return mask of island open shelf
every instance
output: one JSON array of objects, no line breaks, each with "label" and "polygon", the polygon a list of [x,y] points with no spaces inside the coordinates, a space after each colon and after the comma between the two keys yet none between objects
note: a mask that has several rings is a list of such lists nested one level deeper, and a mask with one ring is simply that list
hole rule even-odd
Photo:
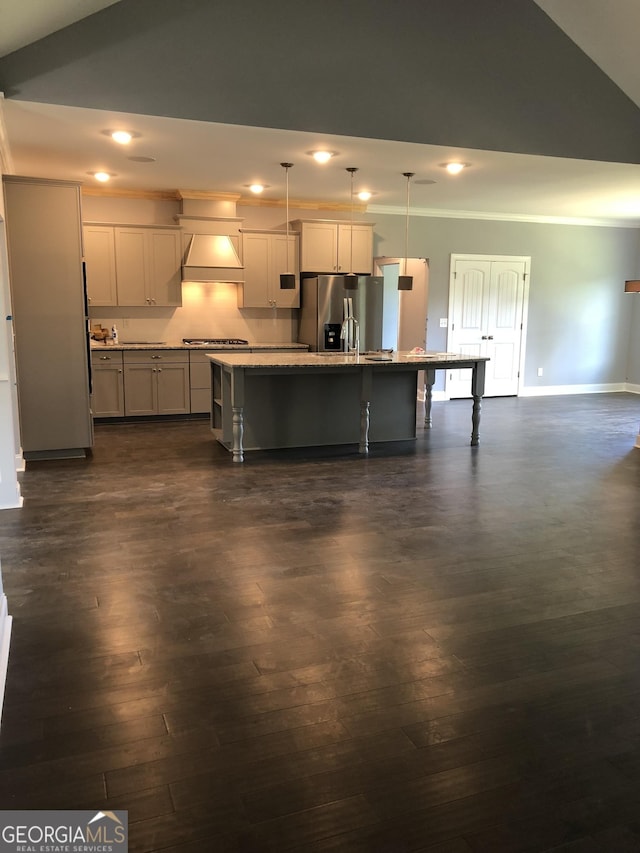
[{"label": "island open shelf", "polygon": [[385,358],[363,355],[326,355],[322,353],[286,354],[256,353],[228,354],[209,354],[212,373],[212,431],[217,440],[233,453],[233,462],[243,462],[245,451],[350,444],[357,444],[361,453],[368,453],[370,443],[412,440],[416,438],[417,394],[418,373],[424,369],[426,378],[426,426],[431,427],[431,391],[437,369],[471,368],[471,391],[473,399],[471,444],[479,443],[480,400],[484,391],[485,358],[439,353],[426,353],[419,356],[399,352]]}]

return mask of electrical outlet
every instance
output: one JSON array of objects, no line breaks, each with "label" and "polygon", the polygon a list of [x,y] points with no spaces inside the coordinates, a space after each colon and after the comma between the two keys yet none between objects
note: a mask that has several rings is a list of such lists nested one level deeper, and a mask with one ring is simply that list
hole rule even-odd
[{"label": "electrical outlet", "polygon": [[448,324],[448,318],[440,318],[440,328],[446,328]]},{"label": "electrical outlet", "polygon": [[543,375],[543,368],[541,367],[539,367],[537,371],[537,375],[538,377],[542,377]]},{"label": "electrical outlet", "polygon": [[129,323],[128,319],[124,318],[123,318],[121,322],[122,327],[124,328],[128,328]]}]

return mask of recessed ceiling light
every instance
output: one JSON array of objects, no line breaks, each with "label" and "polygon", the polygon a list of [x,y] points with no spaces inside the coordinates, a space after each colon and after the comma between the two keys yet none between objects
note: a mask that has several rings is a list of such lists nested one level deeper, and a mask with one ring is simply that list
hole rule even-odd
[{"label": "recessed ceiling light", "polygon": [[267,186],[263,184],[259,183],[253,183],[247,186],[253,194],[261,194]]},{"label": "recessed ceiling light", "polygon": [[104,171],[97,171],[93,172],[87,173],[94,177],[97,181],[102,182],[109,182],[110,178],[116,176],[111,173],[108,173]]},{"label": "recessed ceiling light", "polygon": [[452,175],[456,175],[460,173],[460,172],[470,164],[458,162],[450,162],[443,165],[447,172]]},{"label": "recessed ceiling light", "polygon": [[314,159],[317,163],[323,164],[327,163],[330,159],[336,155],[336,152],[324,150],[318,150],[314,151],[308,152]]},{"label": "recessed ceiling light", "polygon": [[371,198],[372,194],[370,191],[362,191],[357,193],[357,197],[361,200],[363,201],[367,201]]},{"label": "recessed ceiling light", "polygon": [[129,144],[133,138],[140,138],[140,133],[133,131],[125,130],[121,128],[110,128],[101,131],[102,134],[109,137],[114,141],[120,144],[125,145]]},{"label": "recessed ceiling light", "polygon": [[112,132],[111,137],[114,141],[120,144],[125,145],[130,143],[133,137],[131,133],[127,131],[122,130],[119,130]]}]

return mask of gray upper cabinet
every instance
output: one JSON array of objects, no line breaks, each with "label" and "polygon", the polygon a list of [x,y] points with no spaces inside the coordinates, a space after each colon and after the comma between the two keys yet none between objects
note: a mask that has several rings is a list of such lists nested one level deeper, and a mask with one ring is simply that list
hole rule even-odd
[{"label": "gray upper cabinet", "polygon": [[114,230],[111,226],[87,225],[83,230],[84,255],[86,266],[88,300],[91,307],[102,306],[114,306],[118,304],[117,298]]},{"label": "gray upper cabinet", "polygon": [[87,271],[87,288],[91,307],[116,305],[127,306],[178,306],[182,305],[181,280],[181,228],[150,226],[118,226],[95,223],[84,223],[84,246]]},{"label": "gray upper cabinet", "polygon": [[181,306],[181,231],[177,229],[163,229],[139,227],[115,227],[116,273],[118,288],[118,304],[129,306]]},{"label": "gray upper cabinet", "polygon": [[371,274],[373,267],[373,223],[327,220],[296,220],[291,225],[300,235],[300,271],[330,274],[344,274],[350,272],[361,274]]},{"label": "gray upper cabinet", "polygon": [[[238,306],[242,308],[298,308],[300,304],[298,253],[298,236],[291,232],[288,237],[285,231],[263,231],[243,230],[243,248],[244,282],[238,286]],[[280,273],[293,272],[296,277],[296,289],[280,289]]]}]

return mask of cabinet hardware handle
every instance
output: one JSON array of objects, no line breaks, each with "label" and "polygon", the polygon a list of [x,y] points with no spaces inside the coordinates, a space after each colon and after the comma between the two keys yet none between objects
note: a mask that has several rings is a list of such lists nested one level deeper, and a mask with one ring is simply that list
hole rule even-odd
[{"label": "cabinet hardware handle", "polygon": [[123,372],[122,369],[118,369],[118,372],[121,373]]},{"label": "cabinet hardware handle", "polygon": [[487,340],[487,336],[486,335],[482,335],[481,338],[481,340]]},{"label": "cabinet hardware handle", "polygon": [[100,360],[111,360],[111,357],[109,356],[99,356]]},{"label": "cabinet hardware handle", "polygon": [[488,336],[487,337],[488,340],[493,340],[494,338],[494,336],[492,335],[490,335]]},{"label": "cabinet hardware handle", "polygon": [[156,355],[152,355],[151,358],[154,359],[162,359],[162,356]]}]

